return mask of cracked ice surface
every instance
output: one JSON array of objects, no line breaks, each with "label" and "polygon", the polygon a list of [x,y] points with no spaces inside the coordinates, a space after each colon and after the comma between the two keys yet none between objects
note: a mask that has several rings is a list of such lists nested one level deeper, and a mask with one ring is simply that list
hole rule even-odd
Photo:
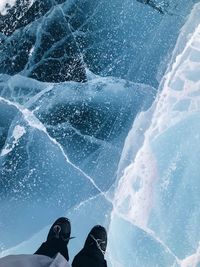
[{"label": "cracked ice surface", "polygon": [[[15,220],[2,229],[1,236],[5,247],[14,246],[21,240],[27,240],[32,232],[40,230],[48,220],[88,199],[99,194],[103,197],[107,207],[110,206],[111,198],[104,193],[112,184],[115,179],[115,173],[123,145],[122,139],[126,136],[134,118],[139,110],[148,109],[154,98],[155,90],[149,86],[137,84],[114,78],[103,78],[97,77],[83,84],[72,82],[57,84],[43,83],[17,75],[12,77],[2,75],[0,108],[12,119],[10,125],[2,124],[3,134],[8,136],[2,144],[1,163],[1,189],[0,193],[1,199],[1,213],[6,215],[1,220],[3,224],[12,217]],[[30,225],[34,224],[35,229],[30,228],[22,231],[23,226],[22,222],[30,219]],[[20,237],[14,232],[13,223],[17,225],[22,233]],[[9,241],[6,237],[6,231],[14,237]],[[36,215],[38,212],[45,215],[38,220]],[[16,124],[20,130],[24,129],[16,135]],[[15,208],[14,212],[7,208],[11,205]],[[44,210],[51,208],[52,212],[45,213]],[[15,108],[14,117],[11,111]],[[151,98],[144,98],[148,94]],[[32,210],[28,213],[28,206]],[[26,89],[29,84],[29,90]],[[107,179],[103,180],[106,175]]]},{"label": "cracked ice surface", "polygon": [[[123,153],[128,153],[128,149],[137,136],[135,132],[140,125],[147,125],[145,129],[141,147],[136,152],[131,164],[126,168],[123,175],[119,180],[117,189],[115,193],[114,208],[110,228],[111,250],[113,266],[172,266],[197,267],[200,263],[199,244],[200,240],[199,227],[200,214],[199,199],[199,156],[200,150],[199,140],[200,114],[200,39],[200,21],[199,17],[200,5],[196,5],[177,42],[171,64],[160,86],[161,91],[151,109],[146,115],[142,114],[134,124],[125,145]],[[123,227],[123,233],[117,233],[118,242],[122,243],[122,248],[113,252],[116,230]],[[134,247],[127,251],[125,243],[129,235],[132,236],[128,245]],[[152,119],[150,123],[144,122],[148,118]]]},{"label": "cracked ice surface", "polygon": [[[181,0],[168,1],[176,7],[175,14],[163,16],[148,6],[132,0],[101,0],[73,0],[67,1],[61,0],[31,1],[17,0],[16,5],[8,9],[6,14],[1,16],[0,55],[0,189],[0,245],[1,255],[12,253],[32,253],[45,238],[50,224],[59,216],[67,215],[71,220],[73,235],[78,237],[70,243],[70,259],[81,247],[88,232],[93,225],[101,223],[109,228],[109,248],[106,256],[110,261],[109,266],[152,267],[187,266],[197,266],[199,258],[199,237],[197,229],[199,218],[199,184],[197,180],[199,147],[198,119],[199,101],[199,35],[197,27],[199,23],[199,6],[195,8],[189,19],[187,17],[195,1]],[[163,77],[178,34],[179,36],[167,74]],[[159,96],[155,99],[160,80]],[[186,20],[186,25],[180,30]]]},{"label": "cracked ice surface", "polygon": [[[81,170],[69,161],[62,148],[54,139],[49,136],[44,127],[32,114],[31,112],[25,109],[20,109],[8,101],[1,98],[1,105],[15,106],[17,110],[23,116],[18,118],[19,122],[22,126],[16,126],[10,129],[12,133],[11,137],[7,139],[7,144],[2,151],[1,158],[1,212],[5,215],[4,219],[10,221],[9,226],[3,228],[8,230],[12,233],[10,227],[15,225],[21,222],[22,226],[21,232],[24,238],[30,231],[23,231],[23,225],[21,219],[26,220],[30,215],[27,209],[29,204],[31,208],[31,216],[32,220],[36,219],[38,225],[38,219],[35,218],[34,213],[40,210],[42,215],[42,209],[56,207],[58,214],[60,209],[66,208],[73,204],[69,201],[67,204],[65,194],[77,194],[75,202],[79,203],[84,194],[88,190],[81,189],[82,197],[75,192],[75,186],[79,192],[80,186],[84,184],[84,189],[88,188],[89,195],[96,193],[101,193],[101,190],[97,187],[92,179]],[[43,142],[43,149],[48,146],[48,159],[43,158],[44,156],[38,149],[37,139]],[[51,177],[51,180],[55,174],[56,180],[49,181],[47,185],[41,186],[42,181],[40,172],[43,172],[43,179]],[[17,236],[13,231],[11,244],[15,244]],[[10,213],[6,209],[10,204],[15,210]],[[28,135],[30,138],[26,145],[23,144]],[[34,159],[34,153],[39,153],[39,157]],[[78,180],[74,181],[73,177],[75,173]],[[9,217],[11,216],[14,218],[13,225]],[[64,182],[64,177],[67,177],[67,183]],[[1,223],[4,225],[5,221],[1,219]],[[51,188],[55,190],[52,194]],[[3,231],[0,235],[4,236]],[[47,193],[49,188],[51,192]],[[10,147],[9,151],[6,147]],[[2,159],[6,157],[6,161]],[[54,169],[56,165],[58,169]],[[43,166],[39,167],[40,163]],[[90,185],[87,188],[86,184]],[[72,180],[70,181],[70,175]],[[24,212],[27,212],[25,216]]]},{"label": "cracked ice surface", "polygon": [[[0,90],[3,97],[26,105],[46,127],[49,134],[59,142],[71,161],[95,179],[95,180],[105,191],[112,184],[123,144],[123,140],[131,126],[134,118],[137,114],[138,110],[147,109],[150,105],[155,95],[155,90],[149,86],[137,84],[114,78],[102,78],[98,77],[83,84],[73,83],[52,84],[42,83],[17,75],[11,77],[3,76],[0,85]],[[103,180],[105,176],[108,177],[107,181]],[[124,100],[126,103],[126,108],[124,105]],[[148,99],[145,97],[148,93]]]},{"label": "cracked ice surface", "polygon": [[0,19],[2,19],[0,26],[2,34],[2,45],[0,44],[1,53],[0,64],[0,72],[7,74],[12,75],[17,73],[43,81],[52,82],[58,82],[70,80],[79,81],[83,81],[87,80],[86,73],[86,66],[95,73],[104,76],[113,76],[151,85],[157,87],[160,80],[166,68],[167,61],[177,38],[180,28],[193,4],[193,1],[181,0],[177,1],[169,1],[173,8],[175,5],[177,14],[173,16],[163,16],[154,11],[149,7],[139,3],[135,0],[125,0],[127,1],[115,0],[110,1],[104,0],[83,0],[85,1],[73,0],[68,1],[60,0],[55,1],[47,0],[44,2],[39,0],[35,1],[29,9],[29,1],[18,0],[18,6]]}]

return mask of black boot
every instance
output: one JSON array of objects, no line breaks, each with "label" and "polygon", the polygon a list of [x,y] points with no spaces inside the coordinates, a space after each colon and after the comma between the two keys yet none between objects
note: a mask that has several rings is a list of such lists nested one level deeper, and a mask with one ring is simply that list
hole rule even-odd
[{"label": "black boot", "polygon": [[83,248],[75,257],[72,263],[72,267],[107,267],[107,263],[105,259],[104,260],[104,255],[106,250],[107,244],[107,234],[105,228],[99,225],[95,225],[91,230],[88,235]]},{"label": "black boot", "polygon": [[63,256],[64,256],[67,261],[69,260],[68,250],[67,245],[69,241],[72,238],[70,237],[71,231],[71,225],[69,219],[65,218],[66,217],[61,217],[54,222],[49,231],[46,242],[44,242],[34,254],[45,255],[54,258],[58,252]]}]

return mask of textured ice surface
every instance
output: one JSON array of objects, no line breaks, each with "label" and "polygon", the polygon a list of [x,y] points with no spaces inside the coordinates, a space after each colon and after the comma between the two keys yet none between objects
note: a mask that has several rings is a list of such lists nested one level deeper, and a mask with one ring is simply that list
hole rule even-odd
[{"label": "textured ice surface", "polygon": [[42,81],[59,82],[68,80],[85,81],[86,77],[85,68],[86,66],[95,73],[105,76],[112,76],[157,86],[164,73],[181,26],[193,4],[193,1],[181,0],[168,0],[169,4],[169,9],[173,11],[173,15],[162,15],[148,6],[140,3],[135,0],[113,0],[108,2],[107,0],[72,0],[68,1],[60,0],[55,1],[49,0],[44,1],[36,0],[32,5],[27,1],[17,0],[18,4],[16,8],[11,10],[6,16],[2,17],[1,29],[3,42],[1,47],[0,71],[11,75],[21,73],[26,76],[33,77]]},{"label": "textured ice surface", "polygon": [[[33,80],[18,76],[9,78],[5,76],[2,83],[2,95],[5,97],[0,99],[1,111],[15,109],[18,114],[12,121],[8,132],[7,125],[2,125],[3,132],[7,133],[7,138],[2,148],[0,165],[1,183],[0,189],[1,201],[1,213],[6,215],[1,219],[3,225],[9,220],[9,224],[2,228],[1,237],[5,246],[10,246],[29,236],[33,230],[32,225],[39,230],[51,218],[93,196],[109,189],[116,177],[117,164],[120,157],[124,139],[128,132],[137,113],[141,110],[146,110],[153,100],[155,90],[148,86],[136,84],[113,78],[96,78],[84,84],[75,83],[49,84],[40,83]],[[23,222],[29,219],[31,226],[25,229],[20,236],[15,231],[14,224],[17,224],[20,229],[24,228]],[[7,232],[12,233],[12,241],[6,238]],[[29,107],[29,110],[20,106],[17,102]],[[49,208],[48,216],[44,211]],[[12,205],[14,211],[7,208]],[[29,83],[29,91],[25,90]],[[33,90],[37,83],[37,91]],[[39,220],[36,214],[41,214]],[[20,86],[20,90],[14,89]],[[4,100],[6,96],[9,100]]]},{"label": "textured ice surface", "polygon": [[94,224],[102,223],[107,227],[109,234],[109,244],[106,256],[110,266],[151,267],[194,267],[199,265],[199,240],[198,225],[200,212],[199,203],[199,127],[200,123],[199,106],[200,44],[199,17],[200,9],[198,3],[187,18],[195,1],[169,1],[169,12],[163,16],[150,7],[136,1],[46,1],[45,5],[40,1],[18,1],[1,17],[0,68],[0,192],[0,239],[1,256],[13,253],[32,253],[45,238],[49,227],[56,217],[65,215],[71,218],[73,235],[77,237],[70,242],[70,260],[82,246],[87,233]]},{"label": "textured ice surface", "polygon": [[[161,91],[147,116],[142,116],[143,121],[151,115],[151,122],[148,129],[144,134],[144,141],[132,162],[125,170],[123,175],[119,180],[118,187],[115,193],[115,204],[118,212],[114,211],[110,226],[111,241],[115,243],[115,230],[116,224],[128,224],[123,218],[130,223],[129,228],[123,226],[124,231],[118,236],[124,243],[130,233],[136,235],[143,229],[146,233],[143,246],[137,244],[139,237],[134,238],[134,243],[137,248],[132,251],[133,258],[129,257],[130,252],[113,253],[111,244],[111,253],[120,266],[198,266],[199,258],[199,243],[200,237],[198,229],[200,216],[199,199],[199,157],[200,149],[199,142],[200,112],[199,91],[200,81],[199,77],[200,63],[198,56],[200,52],[200,31],[199,18],[200,6],[197,5],[183,30],[189,36],[185,40],[180,36],[175,49],[171,65],[160,86]],[[161,250],[159,253],[159,245],[171,255],[171,259],[166,253],[163,258]],[[157,244],[156,248],[151,251],[153,245],[149,245],[150,249],[146,248],[151,242],[151,237]],[[131,131],[135,132],[141,123],[139,117],[139,122],[136,122]],[[151,262],[145,263],[145,252],[151,258]],[[134,142],[136,135],[130,134],[133,139],[127,138],[127,142]],[[130,230],[131,223],[139,228]],[[128,143],[126,143],[124,153],[127,153]],[[154,263],[154,255],[159,263]],[[195,51],[197,57],[193,57]]]}]

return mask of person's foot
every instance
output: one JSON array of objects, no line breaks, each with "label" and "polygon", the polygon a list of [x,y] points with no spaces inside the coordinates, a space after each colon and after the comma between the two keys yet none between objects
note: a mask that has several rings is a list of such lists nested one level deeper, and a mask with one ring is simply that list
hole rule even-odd
[{"label": "person's foot", "polygon": [[63,256],[64,256],[67,261],[69,260],[67,245],[69,241],[69,240],[74,237],[70,237],[71,231],[71,225],[69,219],[65,218],[66,217],[61,217],[54,222],[49,231],[46,242],[43,243],[35,253],[36,254],[49,256],[49,257],[53,258],[55,257],[57,253],[59,253]]},{"label": "person's foot", "polygon": [[107,234],[106,230],[103,226],[99,225],[97,225],[93,227],[88,236],[85,243],[85,246],[90,246],[92,243],[96,245],[101,251],[104,254],[106,250],[107,244]]},{"label": "person's foot", "polygon": [[47,241],[54,239],[59,239],[65,243],[68,244],[69,240],[74,237],[70,237],[71,233],[71,224],[68,218],[62,217],[58,218],[53,224],[50,229],[47,237]]}]

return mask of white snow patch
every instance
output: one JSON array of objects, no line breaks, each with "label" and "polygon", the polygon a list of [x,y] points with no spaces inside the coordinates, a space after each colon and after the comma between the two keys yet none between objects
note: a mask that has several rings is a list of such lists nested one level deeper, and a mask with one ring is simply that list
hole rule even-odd
[{"label": "white snow patch", "polygon": [[[16,3],[16,0],[0,0],[0,14],[2,15],[6,15],[8,10],[13,7]],[[28,9],[29,8],[33,5],[33,4],[35,0],[33,0],[29,1]]]},{"label": "white snow patch", "polygon": [[32,56],[33,52],[34,52],[35,46],[32,46],[32,47],[29,52],[29,56]]},{"label": "white snow patch", "polygon": [[16,1],[17,0],[0,0],[0,12],[2,15],[6,15],[7,11],[7,9],[8,9],[15,5]]},{"label": "white snow patch", "polygon": [[15,126],[15,127],[13,131],[13,135],[12,136],[14,140],[13,141],[11,145],[9,144],[7,144],[5,148],[2,150],[1,155],[2,156],[6,155],[7,154],[12,151],[12,150],[18,142],[18,141],[26,132],[25,128],[19,125]]}]

